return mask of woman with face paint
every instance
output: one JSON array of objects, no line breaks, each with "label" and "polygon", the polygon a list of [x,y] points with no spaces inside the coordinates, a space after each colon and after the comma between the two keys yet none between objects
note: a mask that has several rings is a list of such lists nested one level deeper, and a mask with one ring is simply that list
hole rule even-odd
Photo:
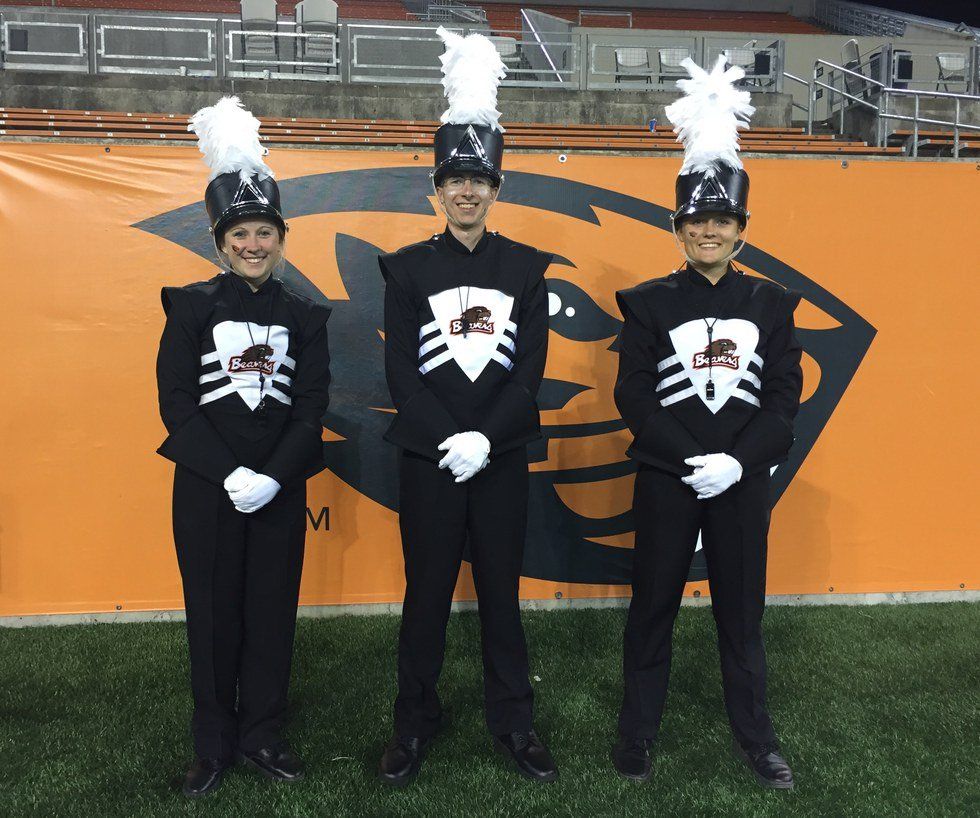
[{"label": "woman with face paint", "polygon": [[684,142],[685,162],[677,181],[673,228],[687,263],[681,270],[616,294],[624,319],[615,400],[635,439],[627,453],[638,463],[633,507],[636,529],[631,601],[624,639],[624,692],[612,760],[619,774],[644,781],[651,775],[650,749],[659,731],[667,693],[673,624],[700,533],[707,564],[713,613],[717,628],[725,702],[737,752],[763,786],[792,789],[793,775],[781,753],[766,705],[766,664],[761,625],[764,607],[770,470],[787,458],[801,394],[801,349],[794,332],[793,313],[800,297],[768,281],[743,274],[730,262],[744,244],[749,183],[737,154],[737,131],[753,112],[748,94],[730,85],[744,74],[738,68],[725,71],[723,56],[710,75],[689,60],[684,61],[693,79],[678,82],[687,95],[666,110]]},{"label": "woman with face paint", "polygon": [[237,98],[226,98],[196,114],[191,124],[212,174],[204,197],[217,254],[226,271],[207,281],[162,290],[166,319],[157,362],[160,411],[169,435],[158,452],[175,463],[172,524],[184,592],[194,705],[192,728],[196,758],[184,777],[183,794],[194,798],[214,790],[237,758],[272,780],[291,782],[303,777],[303,765],[282,739],[305,534],[307,478],[322,469],[322,418],[328,403],[329,365],[326,325],[329,309],[298,294],[273,275],[282,264],[287,228],[281,213],[279,191],[258,140],[258,121],[242,108]]}]

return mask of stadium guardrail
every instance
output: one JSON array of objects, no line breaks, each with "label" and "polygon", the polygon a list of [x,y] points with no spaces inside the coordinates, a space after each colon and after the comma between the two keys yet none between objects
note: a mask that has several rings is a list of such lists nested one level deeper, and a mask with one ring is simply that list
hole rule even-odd
[{"label": "stadium guardrail", "polygon": [[141,17],[130,15],[95,15],[93,19],[96,45],[94,60],[94,73],[134,73],[154,75],[217,76],[219,72],[217,44],[219,40],[218,21],[213,18],[177,18]]},{"label": "stadium guardrail", "polygon": [[253,30],[243,27],[240,20],[233,18],[220,20],[221,39],[223,43],[223,75],[231,78],[290,79],[339,82],[342,78],[337,35],[330,32],[297,32],[295,23],[279,22],[276,31]]},{"label": "stadium guardrail", "polygon": [[[875,111],[876,121],[876,146],[883,147],[887,140],[885,128],[887,121],[912,122],[911,155],[918,157],[920,125],[932,125],[950,128],[953,137],[952,156],[959,159],[962,130],[980,132],[980,125],[961,120],[964,104],[980,103],[980,95],[917,90],[891,87],[885,83],[870,78],[859,72],[818,58],[814,64],[813,79],[811,85],[811,110],[815,104],[817,91],[827,90],[831,99],[842,101],[838,106],[839,132],[844,133],[846,106],[842,100],[847,100],[857,106]],[[954,110],[953,120],[945,120],[921,115],[921,103],[923,99],[948,100]],[[897,98],[912,98],[913,109],[911,115],[889,110],[890,102]],[[861,82],[860,96],[847,90],[847,80]],[[827,83],[822,80],[826,73],[826,69],[830,69]],[[834,83],[838,78],[841,84],[839,88]],[[870,93],[864,93],[862,89],[869,89]]]},{"label": "stadium guardrail", "polygon": [[5,11],[0,16],[0,55],[2,67],[6,69],[70,71],[88,73],[90,69],[89,50],[89,15],[84,13],[23,11]]},{"label": "stadium guardrail", "polygon": [[[303,31],[292,21],[280,20],[264,29],[242,24],[239,17],[158,14],[97,13],[3,10],[0,68],[62,71],[330,81],[438,84],[441,80],[439,57],[444,48],[433,24],[341,23],[335,31]],[[600,90],[621,88],[638,82],[673,91],[673,81],[687,74],[679,64],[686,55],[703,64],[721,53],[747,70],[743,84],[756,92],[782,91],[785,44],[783,40],[746,42],[715,36],[689,36],[649,31],[596,32],[549,29],[543,17],[524,16],[522,30],[498,31],[479,23],[448,26],[463,35],[476,31],[490,35],[508,71],[504,86]]]},{"label": "stadium guardrail", "polygon": [[[444,50],[443,42],[436,34],[436,26],[409,26],[370,24],[344,24],[351,82],[403,82],[427,84],[438,84],[442,80],[440,57]],[[579,88],[579,48],[577,39],[550,40],[522,31],[494,31],[491,37],[507,69],[507,77],[502,82],[502,86],[514,86]],[[446,26],[448,30],[465,35],[475,30],[488,34],[485,28]]]}]

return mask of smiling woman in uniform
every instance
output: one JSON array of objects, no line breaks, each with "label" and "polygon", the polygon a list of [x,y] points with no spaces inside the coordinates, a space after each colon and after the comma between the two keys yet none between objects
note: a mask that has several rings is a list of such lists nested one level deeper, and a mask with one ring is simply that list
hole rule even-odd
[{"label": "smiling woman in uniform", "polygon": [[296,781],[303,777],[303,765],[282,739],[305,536],[306,478],[322,469],[322,416],[327,407],[329,374],[326,322],[330,310],[299,295],[272,275],[282,259],[287,228],[281,213],[279,191],[258,140],[258,121],[242,108],[237,98],[226,98],[196,114],[191,123],[212,172],[205,203],[219,260],[230,269],[207,281],[162,290],[166,319],[157,362],[160,411],[169,435],[158,452],[176,463],[173,493],[174,536],[184,592],[194,705],[192,728],[196,758],[184,777],[183,792],[193,798],[214,790],[237,757],[267,777],[281,781]]},{"label": "smiling woman in uniform", "polygon": [[782,756],[766,703],[766,662],[762,631],[770,502],[770,470],[787,458],[801,394],[801,348],[794,334],[793,313],[800,297],[767,280],[745,275],[730,263],[747,224],[749,180],[737,155],[737,131],[753,112],[748,95],[729,84],[745,75],[739,68],[725,71],[723,57],[710,75],[688,59],[684,63],[693,78],[678,83],[687,94],[666,110],[684,142],[685,160],[676,183],[676,208],[671,222],[688,264],[682,269],[616,294],[624,318],[615,401],[635,439],[627,452],[637,463],[633,508],[636,531],[631,600],[624,638],[624,690],[612,760],[617,771],[626,778],[645,781],[651,774],[651,748],[660,730],[670,670],[672,630],[699,535],[704,547],[721,662],[724,697],[736,752],[763,786],[789,790],[795,785],[790,767]]}]

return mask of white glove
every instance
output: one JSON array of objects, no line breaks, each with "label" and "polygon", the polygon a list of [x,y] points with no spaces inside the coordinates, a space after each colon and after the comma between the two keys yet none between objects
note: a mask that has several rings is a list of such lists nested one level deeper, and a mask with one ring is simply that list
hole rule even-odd
[{"label": "white glove", "polygon": [[244,488],[249,478],[255,475],[254,471],[247,467],[239,466],[225,478],[223,486],[227,492],[238,491]]},{"label": "white glove", "polygon": [[281,488],[280,484],[274,479],[266,475],[253,473],[240,490],[229,492],[229,495],[237,510],[243,513],[252,513],[262,508],[272,500]]},{"label": "white glove", "polygon": [[687,477],[683,477],[682,481],[692,487],[697,493],[698,499],[706,499],[714,497],[724,492],[741,478],[743,470],[741,465],[736,459],[725,453],[715,453],[707,455],[691,457],[685,460],[685,464],[695,467],[694,473]]},{"label": "white glove", "polygon": [[489,463],[490,442],[481,432],[469,431],[452,435],[439,445],[438,450],[448,452],[439,463],[439,468],[449,468],[457,479],[455,482],[459,483],[467,481],[484,468]]}]

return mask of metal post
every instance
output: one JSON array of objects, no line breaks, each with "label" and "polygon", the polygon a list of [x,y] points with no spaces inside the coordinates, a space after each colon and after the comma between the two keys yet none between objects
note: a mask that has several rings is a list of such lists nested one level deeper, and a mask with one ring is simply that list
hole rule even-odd
[{"label": "metal post", "polygon": [[807,123],[807,134],[812,136],[813,130],[813,108],[815,103],[814,96],[815,86],[813,82],[808,83]]},{"label": "metal post", "polygon": [[846,89],[845,76],[842,72],[838,72],[840,77],[841,86],[839,126],[840,135],[843,136],[845,128],[845,112],[846,98],[844,95]]},{"label": "metal post", "polygon": [[771,65],[771,70],[775,69],[776,87],[776,93],[782,93],[784,89],[783,72],[785,65],[785,40],[779,39],[777,43],[774,66]]},{"label": "metal post", "polygon": [[350,25],[347,23],[342,23],[343,37],[338,39],[338,50],[339,52],[341,83],[351,83],[351,42]]},{"label": "metal post", "polygon": [[97,74],[99,69],[98,52],[100,45],[98,27],[98,18],[96,14],[87,14],[85,27],[87,43],[87,51],[88,71],[92,74]]},{"label": "metal post", "polygon": [[959,158],[960,142],[959,130],[960,118],[960,99],[957,95],[955,99],[954,137],[954,150],[953,154],[954,158]]},{"label": "metal post", "polygon": [[919,140],[918,136],[919,128],[919,95],[915,93],[914,98],[913,133],[913,157],[918,157]]},{"label": "metal post", "polygon": [[980,93],[980,45],[974,45],[970,50],[970,82],[967,93],[976,95]]},{"label": "metal post", "polygon": [[885,121],[888,109],[888,88],[882,88],[880,107],[877,112],[876,123],[876,146],[880,148],[884,147],[885,139]]}]

